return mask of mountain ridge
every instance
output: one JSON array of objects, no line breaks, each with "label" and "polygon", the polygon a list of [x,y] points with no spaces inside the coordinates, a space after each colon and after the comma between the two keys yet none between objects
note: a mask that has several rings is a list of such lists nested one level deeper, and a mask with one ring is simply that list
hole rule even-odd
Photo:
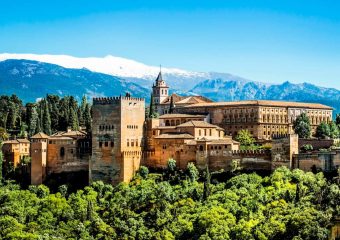
[{"label": "mountain ridge", "polygon": [[[123,94],[129,92],[138,97],[144,97],[148,101],[150,97],[151,87],[154,80],[134,77],[120,77],[92,71],[86,67],[78,68],[67,68],[54,64],[31,60],[26,60],[10,59],[1,61],[0,57],[0,94],[5,94],[9,95],[15,93],[25,101],[34,101],[38,98],[44,97],[46,94],[73,95],[79,99],[84,93],[90,97],[97,96],[110,96]],[[340,91],[334,88],[319,87],[309,83],[302,83],[296,84],[288,81],[278,84],[264,83],[243,78],[227,73],[206,73],[205,77],[198,75],[190,80],[186,79],[181,80],[186,85],[185,89],[181,88],[179,83],[176,88],[173,84],[179,76],[169,75],[163,75],[163,77],[170,87],[170,91],[185,95],[202,95],[216,101],[261,100],[279,100],[283,101],[316,102],[331,106],[335,109],[335,112],[340,112]]]}]

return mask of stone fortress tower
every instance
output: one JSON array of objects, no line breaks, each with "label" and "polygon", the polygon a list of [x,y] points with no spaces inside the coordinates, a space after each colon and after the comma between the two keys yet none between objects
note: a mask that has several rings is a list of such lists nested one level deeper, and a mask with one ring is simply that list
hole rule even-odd
[{"label": "stone fortress tower", "polygon": [[125,97],[93,98],[93,104],[92,115],[93,119],[92,134],[92,155],[89,166],[89,176],[90,182],[100,180],[109,183],[115,184],[123,181],[127,182],[131,179],[135,172],[139,168],[142,157],[142,148],[144,143],[143,134],[143,130],[145,118],[145,100],[142,98],[134,98],[127,93]]}]

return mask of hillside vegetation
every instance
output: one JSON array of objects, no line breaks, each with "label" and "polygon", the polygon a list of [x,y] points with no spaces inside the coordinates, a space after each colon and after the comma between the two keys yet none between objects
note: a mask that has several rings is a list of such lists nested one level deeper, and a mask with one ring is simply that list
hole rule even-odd
[{"label": "hillside vegetation", "polygon": [[162,174],[149,174],[146,168],[142,167],[139,174],[128,184],[122,183],[115,187],[98,182],[74,193],[68,193],[66,186],[62,185],[57,193],[52,194],[46,186],[31,187],[27,190],[22,190],[16,185],[6,183],[0,187],[0,239],[6,239],[241,239],[305,239],[327,239],[332,218],[340,212],[340,191],[339,184],[328,182],[321,173],[315,174],[296,170],[292,171],[281,167],[268,177],[262,177],[254,173],[235,176],[224,182],[211,184],[208,170],[198,181],[198,173],[192,164],[185,173],[180,173],[171,166]]}]

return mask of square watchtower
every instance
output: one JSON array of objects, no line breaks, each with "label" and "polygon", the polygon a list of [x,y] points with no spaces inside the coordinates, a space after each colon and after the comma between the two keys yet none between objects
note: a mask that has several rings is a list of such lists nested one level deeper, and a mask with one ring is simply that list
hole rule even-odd
[{"label": "square watchtower", "polygon": [[99,180],[113,184],[123,181],[129,181],[135,172],[139,168],[142,155],[142,146],[144,141],[143,136],[143,130],[145,118],[145,100],[142,98],[135,98],[128,95],[124,97],[93,98],[92,119],[92,155],[89,167],[89,177],[91,182]]}]

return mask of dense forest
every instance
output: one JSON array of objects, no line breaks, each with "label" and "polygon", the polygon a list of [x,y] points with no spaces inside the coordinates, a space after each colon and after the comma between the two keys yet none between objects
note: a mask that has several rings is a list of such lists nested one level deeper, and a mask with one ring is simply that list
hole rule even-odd
[{"label": "dense forest", "polygon": [[24,105],[22,101],[15,95],[10,96],[0,96],[0,132],[7,132],[7,134],[14,135],[21,137],[31,136],[38,132],[42,131],[49,135],[57,131],[65,131],[68,127],[74,130],[78,130],[81,126],[89,131],[91,127],[91,106],[87,101],[86,96],[83,96],[81,103],[79,105],[75,98],[71,96],[66,96],[62,98],[56,95],[47,95],[45,98],[41,99],[35,103],[28,103]]},{"label": "dense forest", "polygon": [[222,182],[213,176],[218,173],[209,173],[208,169],[199,173],[193,164],[189,164],[186,171],[180,171],[176,169],[175,161],[171,160],[162,174],[150,173],[146,167],[142,167],[130,183],[122,183],[114,187],[98,182],[70,194],[66,185],[59,186],[59,192],[53,193],[44,185],[30,187],[23,191],[19,186],[5,181],[0,188],[0,239],[7,239],[236,239],[286,239],[304,240],[313,239],[327,239],[332,218],[340,213],[340,201],[339,176],[329,181],[320,173],[307,173],[297,169],[292,171],[286,168],[279,168],[269,176],[262,177],[254,173],[246,174],[235,171]]}]

